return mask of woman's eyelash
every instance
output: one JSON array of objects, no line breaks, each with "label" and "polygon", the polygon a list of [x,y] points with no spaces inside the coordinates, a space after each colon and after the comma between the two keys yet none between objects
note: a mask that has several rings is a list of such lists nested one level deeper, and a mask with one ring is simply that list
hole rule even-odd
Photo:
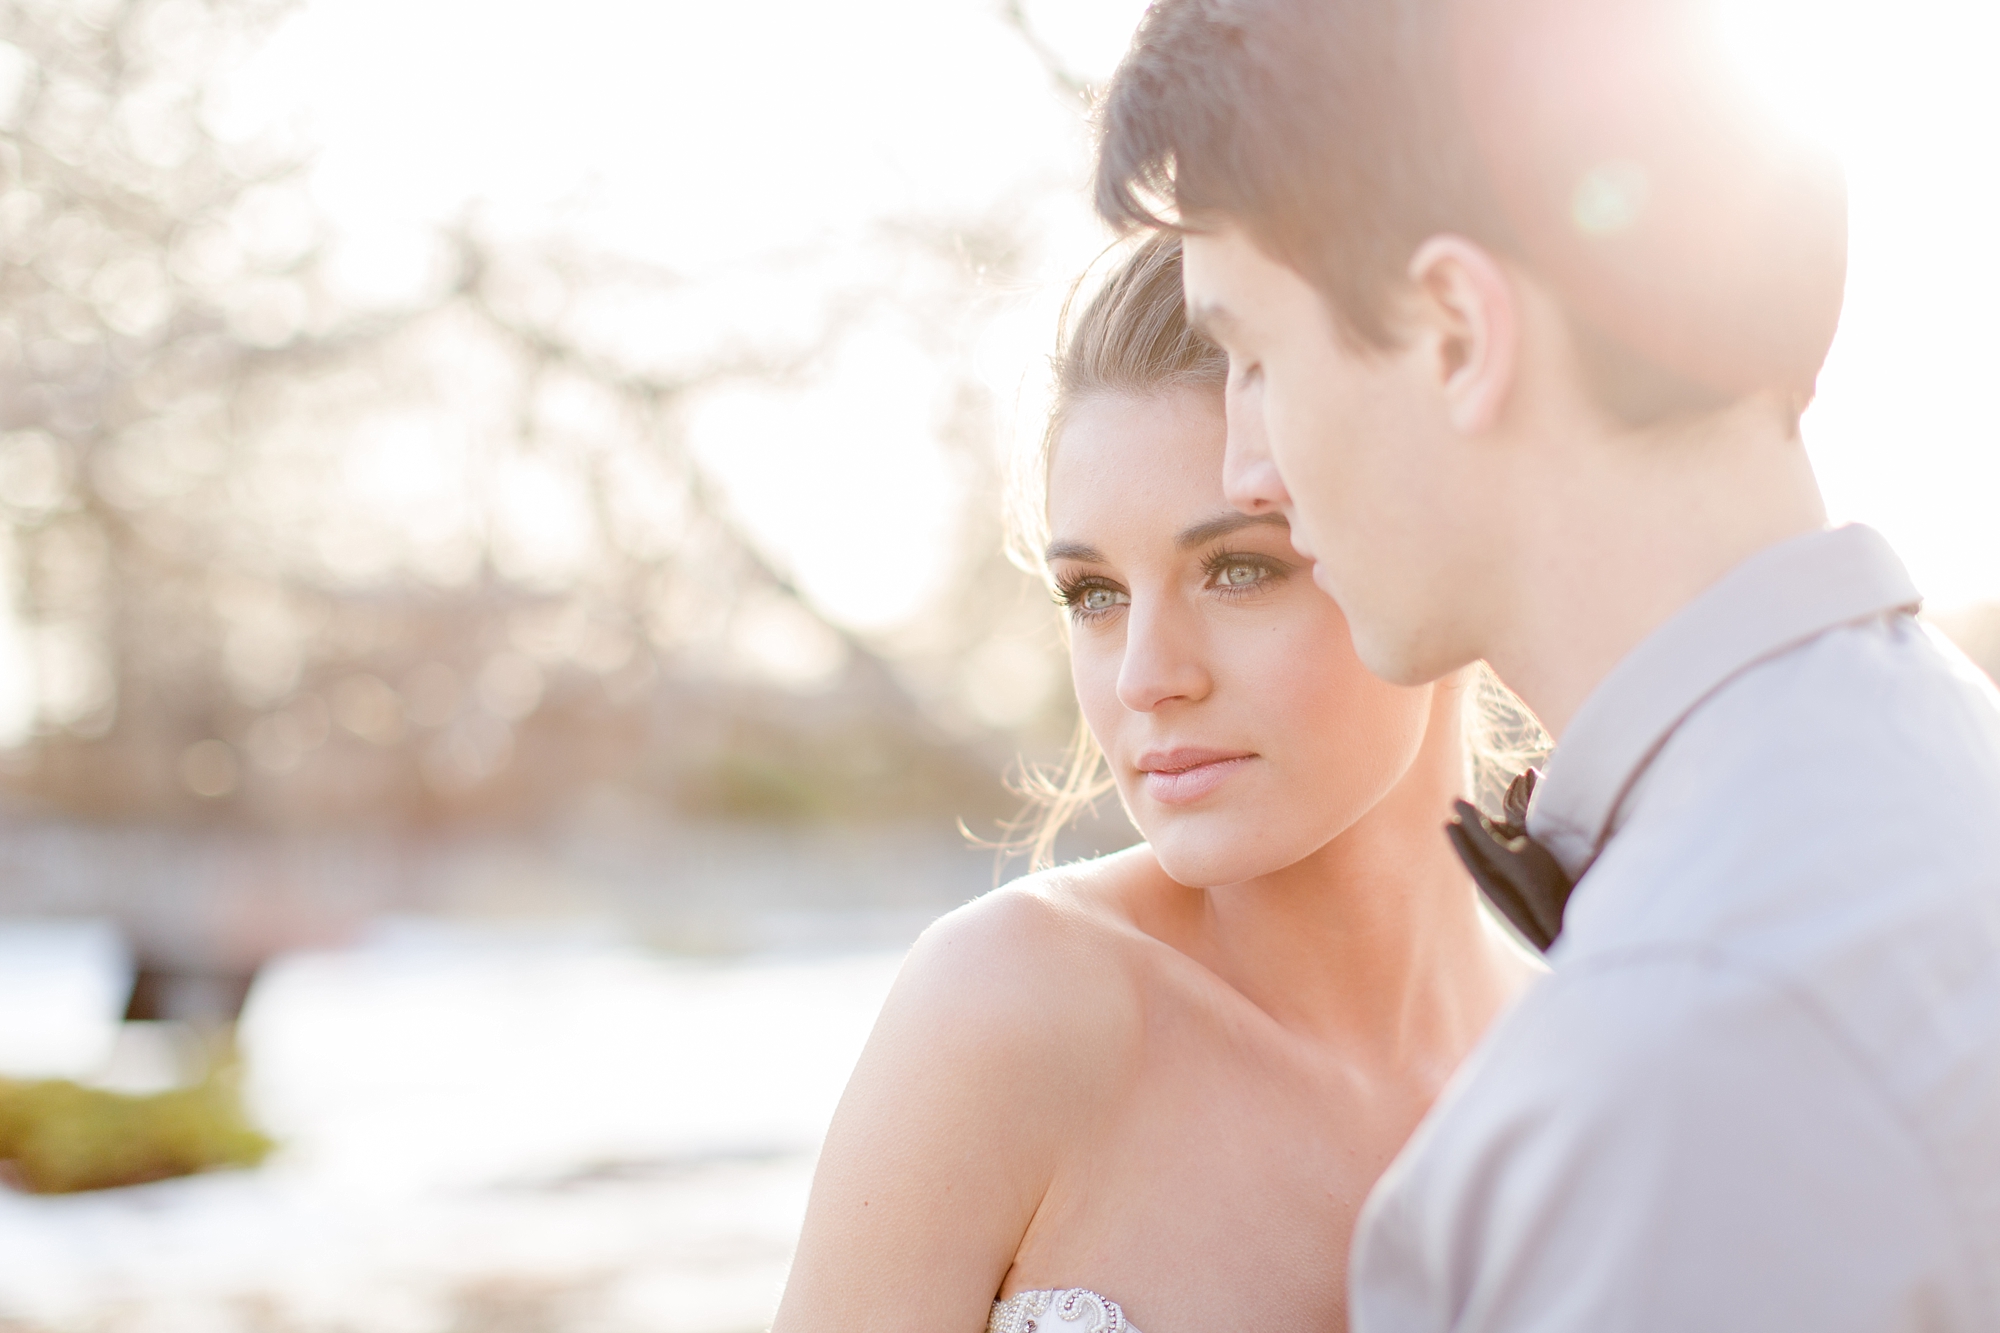
[{"label": "woman's eyelash", "polygon": [[[1271,556],[1219,550],[1202,560],[1203,583],[1224,594],[1252,592],[1283,577],[1292,570],[1288,564]],[[1093,574],[1058,573],[1053,576],[1054,600],[1077,617],[1091,617],[1104,615],[1130,599],[1124,588],[1112,580]],[[1231,569],[1255,570],[1256,578],[1234,583],[1223,581],[1222,576]],[[1087,600],[1096,592],[1107,593],[1113,601],[1105,606],[1091,607]]]},{"label": "woman's eyelash", "polygon": [[1094,613],[1082,606],[1082,601],[1091,591],[1100,589],[1114,593],[1123,591],[1115,584],[1098,576],[1084,575],[1059,575],[1055,575],[1055,601],[1061,606],[1086,614]]},{"label": "woman's eyelash", "polygon": [[[1208,556],[1203,563],[1205,581],[1218,586],[1219,591],[1239,591],[1282,576],[1289,572],[1289,567],[1282,562],[1267,556],[1237,552],[1221,551]],[[1232,568],[1250,568],[1259,571],[1260,577],[1251,583],[1231,585],[1218,583],[1221,573]]]}]

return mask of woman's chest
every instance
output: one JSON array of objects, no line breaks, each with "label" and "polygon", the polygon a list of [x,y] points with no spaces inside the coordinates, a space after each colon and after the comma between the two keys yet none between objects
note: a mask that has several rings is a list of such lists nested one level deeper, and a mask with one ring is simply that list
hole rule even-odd
[{"label": "woman's chest", "polygon": [[1234,1043],[1208,1048],[1191,1042],[1177,1048],[1157,1047],[1135,1077],[1098,1092],[1107,1099],[1087,1138],[1066,1150],[1018,1252],[1006,1289],[1087,1286],[1123,1303],[1134,1324],[1150,1333],[1235,1327],[1339,1327],[1344,1319],[1345,1258],[1355,1217],[1369,1189],[1415,1123],[1408,1098],[1377,1093],[1373,1080],[1290,1052]]}]

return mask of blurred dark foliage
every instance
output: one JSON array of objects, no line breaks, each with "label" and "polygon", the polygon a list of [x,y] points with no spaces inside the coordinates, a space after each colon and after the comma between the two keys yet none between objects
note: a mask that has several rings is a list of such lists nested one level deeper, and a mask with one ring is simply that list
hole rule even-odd
[{"label": "blurred dark foliage", "polygon": [[68,1081],[0,1082],[0,1169],[16,1187],[42,1194],[67,1193],[139,1184],[221,1168],[256,1166],[275,1145],[247,1123],[232,1071],[223,1067],[195,1085],[139,1097],[83,1086]]},{"label": "blurred dark foliage", "polygon": [[[497,245],[468,223],[441,241],[438,279],[398,302],[358,304],[328,278],[328,237],[304,190],[301,152],[215,132],[218,73],[266,34],[289,6],[273,0],[0,0],[0,38],[24,55],[11,103],[0,85],[0,517],[34,700],[31,728],[0,779],[34,804],[95,818],[220,820],[264,827],[427,826],[449,821],[535,818],[578,791],[611,782],[685,814],[794,818],[993,814],[1009,807],[996,779],[1012,748],[876,647],[826,622],[744,535],[683,449],[682,418],[692,395],[732,382],[782,382],[824,348],[700,352],[649,362],[626,353],[604,299],[658,300],[672,319],[673,277],[586,255]],[[422,473],[431,440],[464,436],[450,522],[366,512],[341,485],[365,450]],[[509,476],[575,499],[565,562],[537,564],[509,524]],[[965,615],[915,654],[956,661],[1006,616]],[[977,559],[961,603],[1021,607],[1020,581]],[[741,645],[773,635],[817,663],[808,680],[758,667]],[[955,235],[932,240],[970,271],[1005,258],[1006,240]]]}]

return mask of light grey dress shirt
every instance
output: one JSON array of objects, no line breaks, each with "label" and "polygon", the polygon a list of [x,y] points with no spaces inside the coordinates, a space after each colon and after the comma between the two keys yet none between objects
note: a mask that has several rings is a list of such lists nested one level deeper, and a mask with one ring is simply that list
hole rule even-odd
[{"label": "light grey dress shirt", "polygon": [[1354,1333],[1885,1333],[1889,1330],[2000,1331],[2000,697],[1974,667],[1910,614],[1918,597],[1892,550],[1870,529],[1849,527],[1799,537],[1751,557],[1677,614],[1620,663],[1580,708],[1530,805],[1529,829],[1579,879],[1552,968],[1494,1027],[1370,1196],[1350,1257]]}]

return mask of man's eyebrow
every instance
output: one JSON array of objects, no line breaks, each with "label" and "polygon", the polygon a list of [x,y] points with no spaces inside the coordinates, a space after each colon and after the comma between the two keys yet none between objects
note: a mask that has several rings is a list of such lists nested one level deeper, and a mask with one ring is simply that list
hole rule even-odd
[{"label": "man's eyebrow", "polygon": [[1289,530],[1289,520],[1280,512],[1265,512],[1253,515],[1233,512],[1192,525],[1182,531],[1174,538],[1178,548],[1185,549],[1200,546],[1251,526],[1273,526]]},{"label": "man's eyebrow", "polygon": [[1219,341],[1219,336],[1235,324],[1235,317],[1224,307],[1212,301],[1189,302],[1187,310],[1187,322],[1194,331],[1214,341]]},{"label": "man's eyebrow", "polygon": [[1050,543],[1044,554],[1045,561],[1052,563],[1065,560],[1083,563],[1107,563],[1101,551],[1085,543],[1073,541],[1058,540]]}]

